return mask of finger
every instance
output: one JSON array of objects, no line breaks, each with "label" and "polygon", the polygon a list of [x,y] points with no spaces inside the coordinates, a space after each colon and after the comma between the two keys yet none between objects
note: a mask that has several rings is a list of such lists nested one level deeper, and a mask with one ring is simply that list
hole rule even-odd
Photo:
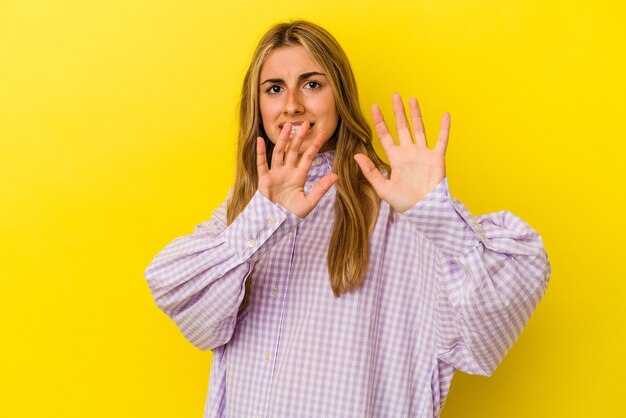
[{"label": "finger", "polygon": [[392,99],[394,113],[397,131],[400,145],[413,144],[410,130],[403,103],[400,94],[396,92],[393,94]]},{"label": "finger", "polygon": [[444,154],[446,153],[448,143],[450,127],[450,114],[447,112],[445,112],[442,118],[441,126],[440,131],[435,149]]},{"label": "finger", "polygon": [[308,121],[304,121],[295,135],[290,145],[289,149],[286,153],[285,164],[291,165],[295,166],[298,159],[298,152],[302,143],[304,139],[308,133],[310,127]]},{"label": "finger", "polygon": [[291,123],[287,122],[283,127],[280,133],[272,154],[272,164],[280,165],[284,165],[284,156],[288,141],[289,141],[289,132],[291,132]]},{"label": "finger", "polygon": [[428,147],[422,118],[421,113],[418,102],[416,98],[411,98],[409,101],[410,110],[413,128],[415,139],[416,144],[421,146]]},{"label": "finger", "polygon": [[257,137],[257,170],[259,178],[269,173],[269,168],[267,163],[266,150],[264,139],[261,137]]},{"label": "finger", "polygon": [[321,131],[314,139],[310,146],[306,149],[301,158],[298,164],[298,168],[304,169],[308,172],[316,155],[323,144],[326,133],[325,131]]},{"label": "finger", "polygon": [[393,146],[395,146],[395,142],[392,136],[389,132],[380,109],[375,103],[372,107],[372,117],[377,135],[380,141],[385,152],[388,154]]},{"label": "finger", "polygon": [[387,180],[380,172],[366,155],[362,154],[357,154],[353,157],[357,162],[366,178],[374,188],[377,194],[382,198],[384,190],[385,189]]},{"label": "finger", "polygon": [[306,197],[309,201],[312,207],[316,206],[326,192],[330,189],[333,184],[337,182],[339,177],[336,173],[329,173],[320,179],[317,183],[312,189],[310,193]]}]

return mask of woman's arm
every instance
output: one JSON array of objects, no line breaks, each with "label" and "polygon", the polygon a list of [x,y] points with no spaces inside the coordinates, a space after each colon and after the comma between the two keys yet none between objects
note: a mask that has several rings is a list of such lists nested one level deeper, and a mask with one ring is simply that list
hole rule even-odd
[{"label": "woman's arm", "polygon": [[225,344],[230,340],[235,329],[238,311],[245,294],[245,282],[255,261],[276,242],[292,231],[315,206],[339,177],[332,172],[320,179],[308,195],[304,195],[304,185],[314,157],[323,143],[326,133],[321,132],[301,156],[297,153],[310,127],[306,121],[291,142],[289,136],[292,123],[285,123],[272,154],[272,168],[268,165],[263,137],[257,138],[257,159],[258,189],[246,207],[230,225],[226,226],[226,201],[214,213],[209,221],[197,226],[193,234],[177,238],[165,247],[153,260],[144,272],[156,304],[173,320],[188,340],[201,350],[210,350]]},{"label": "woman's arm", "polygon": [[391,170],[389,178],[385,178],[366,155],[356,154],[355,159],[379,196],[437,247],[437,284],[438,296],[436,314],[439,359],[466,373],[490,375],[518,337],[545,291],[551,271],[550,265],[540,236],[524,221],[510,212],[502,211],[474,218],[461,202],[450,195],[445,174],[445,158],[450,127],[450,114],[444,113],[437,142],[433,149],[429,149],[418,103],[414,97],[409,101],[413,132],[412,136],[400,94],[393,95],[393,105],[399,141],[397,145],[388,130],[380,109],[373,105],[372,114],[377,134],[388,157]]},{"label": "woman's arm", "polygon": [[544,294],[550,278],[551,268],[542,240],[538,233],[520,218],[507,210],[474,217],[461,202],[451,196],[446,177],[434,190],[399,217],[409,222],[437,248],[436,281],[437,294],[436,317],[438,358],[456,369],[472,374],[491,375],[518,337]]},{"label": "woman's arm", "polygon": [[276,242],[293,230],[301,219],[265,198],[258,190],[244,210],[231,225],[226,226],[226,201],[214,211],[210,220],[196,226],[192,234],[176,238],[158,253],[145,270],[145,276],[152,295],[158,307],[170,317],[189,341],[201,350],[211,350],[228,342],[234,331],[239,307],[244,297],[246,279],[255,261]]}]

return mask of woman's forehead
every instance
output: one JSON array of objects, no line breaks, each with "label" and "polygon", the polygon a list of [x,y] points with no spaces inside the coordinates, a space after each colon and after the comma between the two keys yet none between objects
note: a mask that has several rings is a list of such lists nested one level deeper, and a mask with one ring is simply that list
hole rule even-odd
[{"label": "woman's forehead", "polygon": [[261,78],[297,79],[301,74],[311,72],[323,72],[321,67],[306,50],[303,46],[296,45],[294,46],[286,46],[274,49],[269,53],[264,62],[261,69]]}]

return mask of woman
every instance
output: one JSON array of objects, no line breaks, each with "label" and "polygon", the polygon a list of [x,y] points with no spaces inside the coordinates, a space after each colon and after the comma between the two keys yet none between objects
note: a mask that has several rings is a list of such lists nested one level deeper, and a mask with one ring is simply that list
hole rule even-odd
[{"label": "woman", "polygon": [[400,144],[396,145],[377,106],[372,109],[373,121],[390,165],[385,164],[374,151],[367,122],[361,112],[354,78],[347,58],[336,40],[325,30],[304,20],[273,26],[258,44],[244,81],[241,100],[238,157],[235,184],[223,204],[213,212],[211,219],[196,226],[192,234],[174,239],[154,259],[144,272],[156,304],[173,319],[187,339],[200,349],[214,351],[204,417],[286,417],[290,416],[331,417],[357,416],[438,417],[455,370],[490,376],[521,332],[546,289],[551,270],[541,237],[519,217],[507,211],[474,217],[461,202],[451,196],[445,174],[445,154],[448,140],[449,114],[444,115],[437,144],[429,150],[416,99],[409,100],[415,143],[399,94],[392,97]]}]

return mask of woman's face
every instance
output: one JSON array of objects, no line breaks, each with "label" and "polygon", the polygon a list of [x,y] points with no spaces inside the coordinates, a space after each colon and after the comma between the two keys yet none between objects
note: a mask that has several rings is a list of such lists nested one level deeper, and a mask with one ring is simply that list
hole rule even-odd
[{"label": "woman's face", "polygon": [[[287,122],[291,122],[295,125],[301,125],[305,120],[310,123],[311,129],[301,146],[299,152],[303,153],[321,131],[325,131],[324,142],[320,151],[325,151],[333,147],[328,141],[334,132],[338,123],[338,118],[333,91],[321,67],[302,46],[285,46],[273,50],[267,57],[261,69],[259,94],[261,116],[265,131],[271,141],[275,144],[283,126]],[[291,139],[295,130],[292,129]]]}]

